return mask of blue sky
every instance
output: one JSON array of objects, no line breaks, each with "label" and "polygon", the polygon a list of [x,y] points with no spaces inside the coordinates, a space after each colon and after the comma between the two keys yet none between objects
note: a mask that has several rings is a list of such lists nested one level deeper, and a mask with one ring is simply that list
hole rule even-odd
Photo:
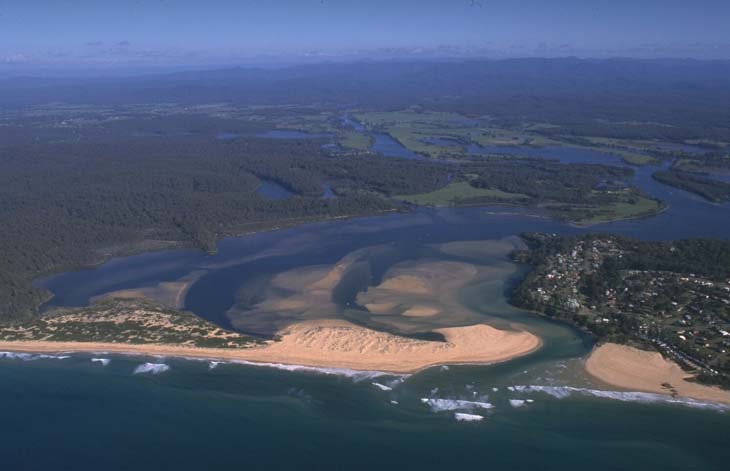
[{"label": "blue sky", "polygon": [[260,60],[262,56],[304,60],[421,55],[454,55],[497,57],[573,55],[599,57],[613,56],[730,58],[730,0],[605,0],[476,0],[419,0],[101,0],[0,0],[0,63],[71,64],[232,64]]}]

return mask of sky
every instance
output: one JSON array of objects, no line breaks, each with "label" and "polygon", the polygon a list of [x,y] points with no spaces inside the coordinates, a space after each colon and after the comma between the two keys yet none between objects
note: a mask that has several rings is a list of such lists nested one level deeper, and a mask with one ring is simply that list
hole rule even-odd
[{"label": "sky", "polygon": [[628,57],[682,57],[730,59],[730,0],[316,0],[0,0],[0,65],[94,66],[173,65],[235,65],[260,62],[285,62],[416,57],[525,57],[529,56]]}]

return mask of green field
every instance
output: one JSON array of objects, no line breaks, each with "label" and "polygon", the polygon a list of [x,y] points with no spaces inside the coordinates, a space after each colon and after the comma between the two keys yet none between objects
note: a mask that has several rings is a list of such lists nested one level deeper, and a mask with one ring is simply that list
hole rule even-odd
[{"label": "green field", "polygon": [[370,128],[374,127],[383,128],[393,126],[400,126],[418,124],[452,126],[458,125],[464,118],[460,115],[456,113],[424,111],[409,110],[390,112],[358,112],[354,114],[358,121],[365,126]]},{"label": "green field", "polygon": [[366,134],[360,132],[348,130],[338,133],[337,140],[340,146],[349,149],[360,150],[364,151],[370,149],[373,143],[373,138]]},{"label": "green field", "polygon": [[[639,166],[657,164],[659,159],[645,153],[648,151],[657,151],[661,150],[652,145],[656,143],[645,141],[641,141],[626,139],[607,138],[590,136],[583,138],[589,143],[585,148],[596,150],[610,154],[621,156],[626,163]],[[585,146],[574,146],[577,147],[583,147]]]},{"label": "green field", "polygon": [[665,207],[660,201],[643,196],[633,194],[629,196],[628,191],[626,201],[621,201],[600,205],[588,211],[585,215],[572,218],[578,225],[591,225],[620,220],[650,216],[659,212]]},{"label": "green field", "polygon": [[315,134],[322,133],[333,133],[337,131],[336,123],[338,119],[338,115],[330,112],[318,112],[310,114],[298,113],[294,112],[285,116],[278,116],[275,118],[275,127],[279,129],[293,130],[303,132]]},{"label": "green field", "polygon": [[[529,131],[505,129],[491,126],[484,123],[475,123],[463,116],[454,113],[432,112],[424,112],[412,110],[404,110],[395,112],[374,112],[354,113],[358,120],[369,129],[387,133],[411,151],[434,158],[455,157],[466,154],[466,150],[459,143],[473,143],[483,146],[537,146],[560,145],[559,142]],[[424,142],[430,138],[448,139],[454,141],[454,145],[441,145]]]}]

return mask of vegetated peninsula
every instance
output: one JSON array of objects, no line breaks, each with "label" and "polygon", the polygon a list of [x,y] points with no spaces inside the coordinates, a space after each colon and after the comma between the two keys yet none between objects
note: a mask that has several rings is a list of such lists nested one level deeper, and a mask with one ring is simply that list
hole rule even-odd
[{"label": "vegetated peninsula", "polygon": [[697,194],[710,201],[717,203],[722,203],[730,201],[730,183],[712,179],[700,174],[684,172],[676,169],[671,169],[667,171],[654,173],[653,178],[662,183],[681,189]]},{"label": "vegetated peninsula", "polygon": [[[560,236],[545,234],[524,234],[529,250],[515,252],[514,259],[533,265],[533,270],[513,292],[512,302],[521,307],[541,312],[550,317],[569,321],[595,334],[602,343],[626,345],[658,351],[665,357],[682,366],[694,381],[730,389],[730,242],[718,240],[642,241],[611,235]],[[647,361],[659,364],[658,358],[649,358],[632,350],[604,346],[598,348],[589,362],[589,370],[605,381],[627,387],[647,388],[646,383],[637,382],[636,368],[644,368]],[[667,380],[665,384],[658,383],[667,393],[680,388]],[[604,368],[608,362],[616,362],[619,355],[624,357],[623,366]],[[671,366],[663,365],[668,373]]]}]

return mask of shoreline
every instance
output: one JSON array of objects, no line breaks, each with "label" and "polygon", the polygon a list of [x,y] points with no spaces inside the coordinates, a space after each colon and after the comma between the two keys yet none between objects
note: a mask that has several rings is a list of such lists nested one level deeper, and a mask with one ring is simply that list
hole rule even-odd
[{"label": "shoreline", "polygon": [[608,385],[626,390],[646,392],[705,401],[730,404],[730,391],[689,381],[693,376],[686,372],[677,364],[664,358],[659,352],[643,350],[628,346],[611,343],[607,343],[594,348],[585,362],[585,370],[592,377]]},{"label": "shoreline", "polygon": [[438,329],[448,341],[442,342],[415,340],[364,328],[339,320],[305,321],[282,331],[281,339],[259,347],[223,349],[157,344],[132,344],[88,342],[23,341],[0,341],[0,351],[52,354],[65,353],[102,353],[219,361],[243,361],[264,366],[268,364],[363,371],[375,371],[394,374],[411,374],[432,367],[446,365],[485,365],[503,362],[530,354],[540,349],[543,341],[529,332],[504,331],[482,324],[466,327]]}]

